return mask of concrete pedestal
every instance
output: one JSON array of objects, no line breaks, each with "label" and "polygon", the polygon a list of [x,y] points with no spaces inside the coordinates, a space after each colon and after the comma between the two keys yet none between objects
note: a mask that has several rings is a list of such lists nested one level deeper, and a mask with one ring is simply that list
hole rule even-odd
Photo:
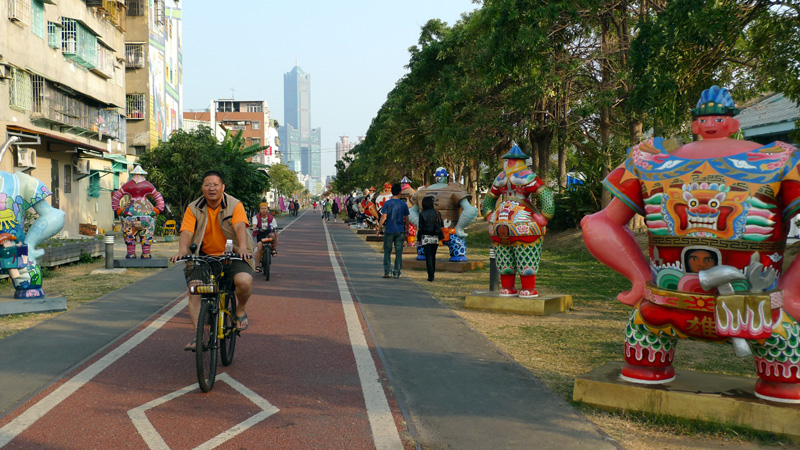
[{"label": "concrete pedestal", "polygon": [[372,234],[366,235],[365,238],[367,242],[383,242],[383,236],[376,236],[373,230]]},{"label": "concrete pedestal", "polygon": [[535,298],[501,297],[497,291],[480,290],[466,296],[465,303],[465,308],[470,309],[533,315],[547,315],[565,312],[572,308],[573,302],[571,295],[541,295]]},{"label": "concrete pedestal", "polygon": [[114,268],[164,268],[168,267],[168,258],[160,258],[142,259],[139,258],[135,259],[114,259]]},{"label": "concrete pedestal", "polygon": [[[28,313],[37,313],[63,311],[67,309],[65,297],[57,294],[51,296],[46,293],[45,297],[28,299],[16,299],[12,297],[4,297],[0,298],[0,316]],[[45,284],[44,288],[48,287]]]},{"label": "concrete pedestal", "polygon": [[770,402],[757,398],[754,393],[755,378],[738,377],[691,371],[676,370],[676,379],[670,383],[654,385],[646,385],[624,382],[619,377],[623,362],[609,362],[591,372],[577,378],[574,385],[573,400],[606,410],[630,410],[748,427],[758,430],[777,433],[800,439],[800,406]]},{"label": "concrete pedestal", "polygon": [[358,228],[360,229],[356,229],[356,233],[360,235],[367,235],[371,234],[373,235],[375,234],[375,230],[374,229]]},{"label": "concrete pedestal", "polygon": [[[462,273],[463,272],[481,269],[484,267],[484,263],[480,261],[451,262],[446,259],[448,257],[439,257],[437,254],[436,265],[436,271],[441,272],[439,271]],[[419,260],[407,257],[403,259],[403,269],[426,270],[426,262],[423,260]]]}]

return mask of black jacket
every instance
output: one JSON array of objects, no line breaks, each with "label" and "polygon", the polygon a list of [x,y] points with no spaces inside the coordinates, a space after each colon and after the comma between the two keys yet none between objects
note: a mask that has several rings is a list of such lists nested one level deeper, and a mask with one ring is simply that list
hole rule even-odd
[{"label": "black jacket", "polygon": [[425,209],[420,212],[419,217],[419,224],[417,234],[420,235],[428,235],[437,236],[440,240],[444,238],[444,234],[442,230],[441,216],[435,209]]}]

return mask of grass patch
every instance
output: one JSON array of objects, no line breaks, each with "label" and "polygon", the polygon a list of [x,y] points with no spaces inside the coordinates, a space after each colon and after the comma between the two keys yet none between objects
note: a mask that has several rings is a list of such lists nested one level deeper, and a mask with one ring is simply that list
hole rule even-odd
[{"label": "grass patch", "polygon": [[[43,288],[46,294],[55,296],[59,293],[67,299],[67,311],[86,303],[89,302],[155,273],[161,269],[143,268],[128,268],[124,275],[116,274],[108,274],[90,275],[91,271],[105,267],[105,260],[98,260],[89,256],[90,262],[86,263],[78,262],[49,269],[43,268]],[[0,317],[0,339],[7,337],[63,313],[64,312],[24,314]],[[0,296],[13,296],[14,288],[9,279],[0,281]]]},{"label": "grass patch", "polygon": [[[632,309],[616,300],[618,293],[630,289],[630,283],[623,277],[600,263],[586,250],[579,229],[545,235],[541,263],[537,277],[537,288],[541,294],[572,294],[574,307],[569,313],[540,317],[468,310],[464,308],[465,297],[473,291],[489,289],[488,263],[484,269],[465,273],[436,272],[436,283],[426,283],[426,270],[408,270],[403,273],[415,281],[531,372],[564,399],[571,403],[574,379],[609,361],[622,361],[624,328]],[[610,413],[577,405],[592,420],[626,447],[640,449],[715,448],[733,440],[769,445],[790,445],[790,441],[773,434],[718,424],[654,415],[627,413]],[[675,368],[731,375],[756,377],[752,358],[736,358],[730,346],[682,339],[677,345]],[[486,222],[476,222],[468,227],[467,247],[469,259],[488,262],[490,242]],[[370,243],[376,251],[383,252],[380,243]],[[640,237],[640,243],[646,246],[646,238]],[[708,445],[696,443],[708,439]]]}]

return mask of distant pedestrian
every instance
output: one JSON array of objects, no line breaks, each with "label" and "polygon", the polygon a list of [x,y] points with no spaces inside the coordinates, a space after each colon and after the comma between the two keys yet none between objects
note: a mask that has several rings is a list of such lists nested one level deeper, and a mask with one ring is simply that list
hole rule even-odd
[{"label": "distant pedestrian", "polygon": [[337,217],[339,213],[340,210],[338,202],[334,201],[332,202],[331,211],[335,224],[337,221]]},{"label": "distant pedestrian", "polygon": [[[391,190],[393,197],[385,202],[383,206],[382,213],[376,235],[380,235],[380,228],[385,225],[383,241],[384,259],[384,273],[383,278],[388,278],[392,276],[399,279],[402,267],[402,256],[403,246],[407,232],[409,223],[408,219],[409,213],[409,209],[406,202],[397,197],[401,191],[401,187],[399,183],[392,185]],[[391,256],[392,246],[395,250],[395,259],[393,271],[391,264]]]},{"label": "distant pedestrian", "polygon": [[323,215],[325,222],[329,222],[330,217],[332,210],[332,200],[328,199],[327,199],[323,205]]},{"label": "distant pedestrian", "polygon": [[293,205],[294,203],[294,215],[297,216],[299,212],[300,206],[299,201],[295,200],[294,199]]},{"label": "distant pedestrian", "polygon": [[294,202],[290,200],[288,203],[288,210],[290,215],[294,215],[294,211],[295,207]]},{"label": "distant pedestrian", "polygon": [[423,210],[420,212],[417,233],[417,244],[423,247],[426,260],[426,267],[428,276],[427,280],[430,282],[434,281],[435,268],[436,262],[436,255],[440,241],[444,239],[444,234],[442,229],[441,216],[434,208],[434,196],[425,196],[422,201],[422,206]]}]

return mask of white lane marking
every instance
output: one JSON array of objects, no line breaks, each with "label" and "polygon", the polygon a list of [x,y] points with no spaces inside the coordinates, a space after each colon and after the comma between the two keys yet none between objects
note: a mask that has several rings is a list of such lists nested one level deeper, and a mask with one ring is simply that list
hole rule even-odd
[{"label": "white lane marking", "polygon": [[382,385],[379,379],[376,367],[364,335],[353,301],[334,253],[331,238],[325,222],[323,223],[329,255],[337,282],[346,320],[349,337],[355,358],[364,396],[374,442],[376,449],[393,449],[402,450],[403,446]]},{"label": "white lane marking", "polygon": [[[276,413],[280,410],[268,401],[224,372],[216,377],[216,381],[225,382],[263,410],[260,412],[200,445],[195,449],[206,450],[213,449]],[[169,450],[169,447],[146,416],[146,411],[161,405],[180,396],[198,389],[196,382],[179,390],[158,398],[138,407],[128,411],[129,416],[145,442],[151,450]]]},{"label": "white lane marking", "polygon": [[155,332],[186,307],[188,300],[184,298],[169,310],[155,320],[145,328],[100,359],[79,373],[25,411],[19,416],[0,429],[0,447],[3,447],[42,417],[112,364],[132,350]]}]

